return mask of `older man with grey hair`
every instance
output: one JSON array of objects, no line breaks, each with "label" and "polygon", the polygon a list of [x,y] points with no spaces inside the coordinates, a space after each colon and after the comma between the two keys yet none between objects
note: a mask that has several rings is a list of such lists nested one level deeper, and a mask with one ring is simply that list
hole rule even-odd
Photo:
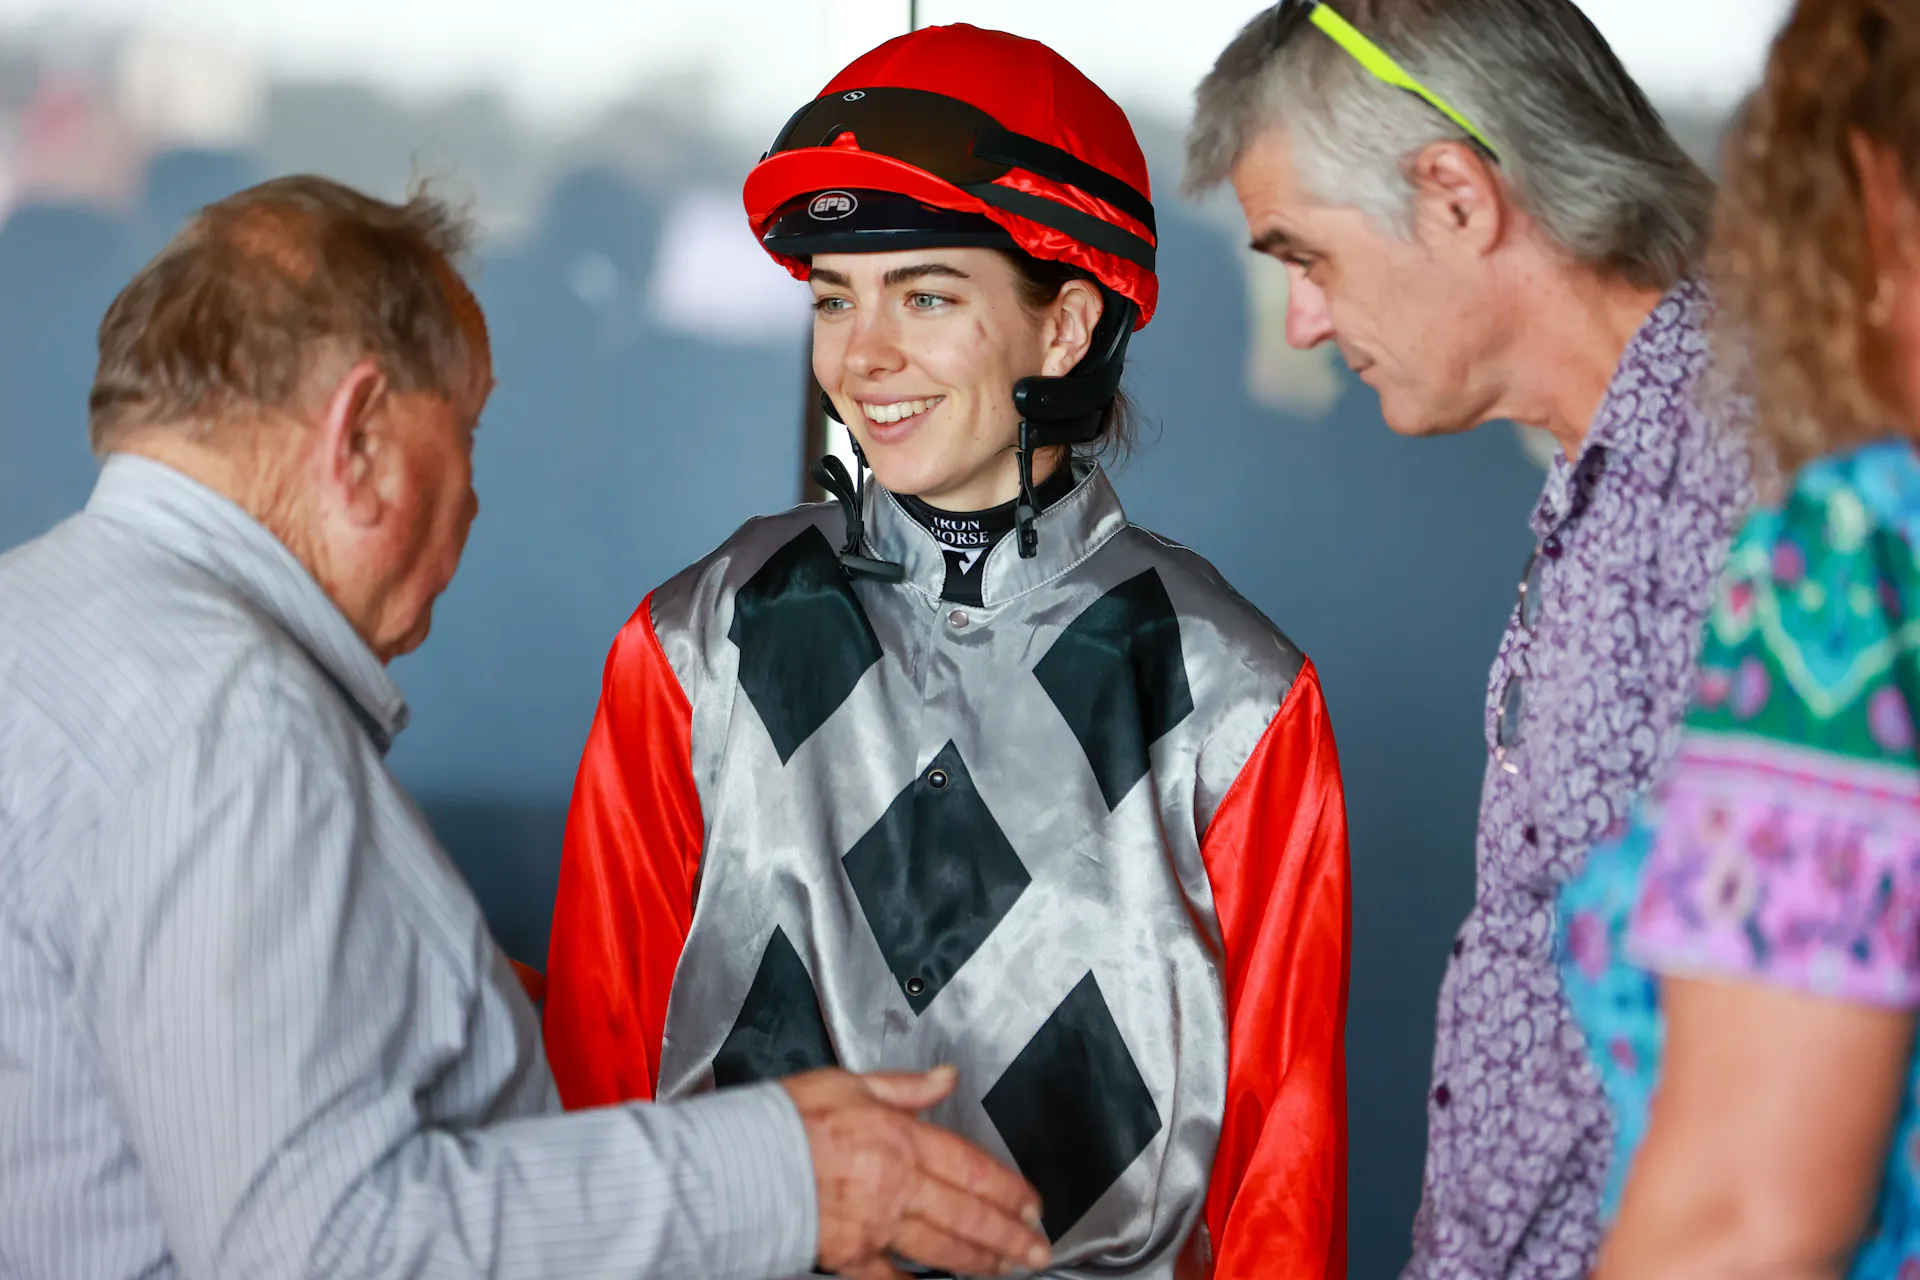
[{"label": "older man with grey hair", "polygon": [[1708,591],[1748,492],[1743,434],[1694,395],[1708,359],[1708,297],[1693,275],[1708,229],[1713,192],[1592,25],[1569,0],[1288,0],[1249,22],[1200,87],[1189,142],[1189,188],[1233,182],[1256,247],[1289,267],[1288,341],[1304,349],[1331,340],[1360,379],[1378,392],[1386,423],[1407,436],[1460,432],[1501,417],[1545,430],[1560,446],[1531,522],[1536,543],[1489,680],[1475,903],[1455,940],[1439,1003],[1425,1186],[1406,1277],[1583,1277],[1594,1255],[1611,1126],[1598,1077],[1564,1007],[1555,958],[1555,894],[1668,758],[1687,698]]},{"label": "older man with grey hair", "polygon": [[825,1072],[667,1106],[628,1105],[560,1116],[535,1014],[464,885],[382,760],[407,711],[384,664],[421,643],[478,508],[471,484],[473,434],[493,380],[484,320],[451,261],[466,238],[462,221],[430,197],[392,206],[319,178],[287,178],[240,193],[203,211],[117,298],[102,323],[91,432],[106,463],[87,509],[0,561],[0,1112],[0,1271],[9,1277],[577,1276],[766,1279],[821,1266],[867,1280],[896,1277],[895,1252],[959,1272],[998,1273],[1048,1260],[1032,1190],[986,1155],[911,1116],[952,1089],[952,1072],[887,1077]]}]

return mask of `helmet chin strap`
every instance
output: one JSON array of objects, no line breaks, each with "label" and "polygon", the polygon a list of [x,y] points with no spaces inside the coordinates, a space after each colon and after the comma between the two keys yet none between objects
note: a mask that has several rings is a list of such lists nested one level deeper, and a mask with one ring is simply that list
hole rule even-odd
[{"label": "helmet chin strap", "polygon": [[[1038,554],[1037,501],[1034,490],[1033,463],[1037,450],[1086,444],[1098,438],[1103,413],[1117,393],[1138,311],[1134,302],[1101,285],[1104,307],[1087,355],[1067,376],[1023,378],[1013,388],[1013,401],[1021,416],[1016,448],[1020,486],[1016,517],[1016,537],[1019,555],[1029,560]],[[856,438],[852,440],[859,480],[850,477],[839,459],[830,455],[816,461],[810,471],[816,483],[838,500],[845,515],[847,538],[838,558],[846,573],[892,582],[904,580],[904,566],[870,556],[865,545],[863,517],[867,464]],[[821,392],[821,408],[832,420],[845,424],[827,393]]]},{"label": "helmet chin strap", "polygon": [[[849,429],[849,436],[856,461],[858,479],[851,478],[839,458],[830,454],[817,460],[810,469],[811,476],[822,489],[836,498],[843,511],[846,537],[837,559],[847,576],[864,576],[887,582],[899,582],[905,579],[904,565],[870,556],[864,538],[864,499],[868,467],[863,452]],[[840,421],[824,391],[820,399],[828,415]]]}]

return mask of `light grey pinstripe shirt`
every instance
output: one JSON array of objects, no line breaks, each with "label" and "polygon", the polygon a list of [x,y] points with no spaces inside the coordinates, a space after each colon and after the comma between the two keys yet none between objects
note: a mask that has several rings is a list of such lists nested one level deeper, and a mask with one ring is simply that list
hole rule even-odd
[{"label": "light grey pinstripe shirt", "polygon": [[805,1130],[778,1087],[723,1093],[672,1107],[634,1106],[560,1116],[534,1013],[489,934],[476,902],[381,759],[407,712],[396,685],[299,563],[270,533],[225,499],[154,462],[121,455],[108,462],[86,511],[0,559],[0,1277],[583,1276],[767,1278],[805,1270],[815,1254],[816,1210]]}]

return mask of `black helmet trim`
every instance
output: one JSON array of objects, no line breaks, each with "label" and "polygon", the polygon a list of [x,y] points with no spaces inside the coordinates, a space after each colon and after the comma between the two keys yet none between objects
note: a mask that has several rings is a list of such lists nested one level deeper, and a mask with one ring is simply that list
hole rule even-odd
[{"label": "black helmet trim", "polygon": [[1122,228],[1049,199],[988,182],[964,188],[967,193],[987,204],[1060,231],[1088,246],[1133,263],[1150,272],[1156,270],[1156,250],[1153,243]]},{"label": "black helmet trim", "polygon": [[767,248],[798,259],[821,253],[867,253],[917,249],[955,247],[1018,248],[1017,243],[1003,227],[981,214],[944,209],[892,192],[862,189],[838,189],[811,193],[795,199],[776,213],[761,241]]},{"label": "black helmet trim", "polygon": [[974,154],[982,159],[1007,164],[1071,185],[1118,208],[1157,235],[1157,226],[1154,209],[1150,199],[1124,181],[1057,147],[997,126],[984,132],[974,143]]}]

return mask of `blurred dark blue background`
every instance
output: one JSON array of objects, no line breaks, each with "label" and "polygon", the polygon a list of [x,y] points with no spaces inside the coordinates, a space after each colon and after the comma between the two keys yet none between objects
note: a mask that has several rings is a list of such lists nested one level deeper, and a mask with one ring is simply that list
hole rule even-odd
[{"label": "blurred dark blue background", "polygon": [[[1128,386],[1159,432],[1117,479],[1133,519],[1199,550],[1312,655],[1324,677],[1348,784],[1356,897],[1350,1044],[1353,1276],[1386,1277],[1404,1260],[1424,1149],[1423,1111],[1435,992],[1453,930],[1470,903],[1484,677],[1529,542],[1524,518],[1541,478],[1504,425],[1451,441],[1403,442],[1383,427],[1372,393],[1350,384],[1326,416],[1298,418],[1258,405],[1247,395],[1248,283],[1234,243],[1181,204],[1164,202],[1161,313],[1137,341]],[[584,169],[557,183],[525,233],[485,246],[475,284],[492,322],[499,384],[477,446],[482,517],[426,647],[396,666],[415,714],[392,759],[477,891],[510,954],[542,963],[567,797],[611,637],[649,588],[713,547],[746,517],[794,503],[801,473],[802,342],[704,340],[661,328],[639,287],[653,269],[665,213],[652,197],[608,170]],[[27,203],[0,228],[0,549],[32,537],[83,504],[96,470],[84,439],[95,324],[116,290],[192,209],[257,177],[247,156],[216,150],[162,153],[129,212]]]}]

